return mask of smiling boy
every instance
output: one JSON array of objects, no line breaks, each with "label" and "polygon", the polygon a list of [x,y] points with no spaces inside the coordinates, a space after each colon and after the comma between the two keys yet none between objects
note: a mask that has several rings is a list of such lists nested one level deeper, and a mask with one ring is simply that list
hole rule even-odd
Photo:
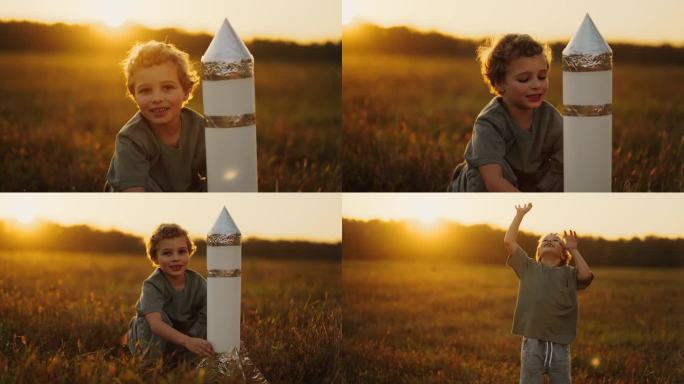
[{"label": "smiling boy", "polygon": [[551,56],[549,47],[538,42],[527,35],[509,34],[494,42],[479,48],[482,75],[491,92],[496,95],[479,114],[475,122],[471,139],[466,146],[465,161],[457,166],[453,174],[449,190],[456,192],[515,191],[540,192],[563,192],[562,117],[554,107],[543,99],[548,89],[548,73]]},{"label": "smiling boy", "polygon": [[206,191],[206,166],[204,130],[205,120],[202,115],[184,106],[192,97],[192,93],[199,80],[197,73],[191,67],[188,54],[179,50],[171,44],[154,41],[134,45],[123,64],[128,95],[136,104],[139,110],[124,126],[116,136],[115,149],[106,178],[105,189],[109,191],[152,192],[170,191],[189,192]]},{"label": "smiling boy", "polygon": [[187,232],[176,224],[161,224],[154,231],[146,245],[148,257],[156,269],[143,283],[141,295],[136,305],[136,316],[131,322],[128,334],[128,346],[133,354],[140,354],[148,359],[153,360],[163,357],[170,359],[185,359],[194,355],[206,357],[213,355],[213,348],[206,338],[206,295],[207,291],[206,280],[198,273],[186,267],[196,247],[189,238]]}]

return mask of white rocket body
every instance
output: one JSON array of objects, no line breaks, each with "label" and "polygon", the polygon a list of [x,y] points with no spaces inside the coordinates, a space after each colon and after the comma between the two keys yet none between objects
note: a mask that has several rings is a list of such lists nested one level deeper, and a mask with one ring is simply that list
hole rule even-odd
[{"label": "white rocket body", "polygon": [[257,153],[254,80],[253,73],[253,57],[226,18],[220,29],[214,37],[207,50],[201,59],[202,65],[202,82],[204,113],[209,125],[205,128],[207,163],[208,191],[213,192],[254,192],[258,191],[257,180]]},{"label": "white rocket body", "polygon": [[611,192],[612,167],[612,51],[598,31],[587,13],[580,27],[563,52],[563,97],[564,111],[563,142],[564,164],[564,191],[569,192]]},{"label": "white rocket body", "polygon": [[236,225],[224,207],[216,222],[207,237],[207,267],[209,276],[207,280],[207,339],[212,345],[215,352],[222,353],[240,349],[241,277],[241,235]]}]

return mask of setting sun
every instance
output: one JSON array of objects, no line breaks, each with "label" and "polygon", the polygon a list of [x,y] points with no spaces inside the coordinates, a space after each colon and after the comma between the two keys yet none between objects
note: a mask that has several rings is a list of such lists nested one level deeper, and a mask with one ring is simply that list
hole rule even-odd
[{"label": "setting sun", "polygon": [[126,15],[128,11],[126,4],[122,1],[116,2],[108,0],[103,0],[100,5],[99,9],[100,17],[104,25],[110,28],[117,28],[123,25],[126,21]]},{"label": "setting sun", "polygon": [[354,0],[342,0],[342,10],[341,19],[342,25],[349,25],[354,19],[356,15],[356,8]]},{"label": "setting sun", "polygon": [[30,205],[26,204],[17,204],[10,208],[11,212],[7,212],[7,217],[12,217],[21,224],[26,225],[30,224],[35,221],[36,217],[36,209]]}]

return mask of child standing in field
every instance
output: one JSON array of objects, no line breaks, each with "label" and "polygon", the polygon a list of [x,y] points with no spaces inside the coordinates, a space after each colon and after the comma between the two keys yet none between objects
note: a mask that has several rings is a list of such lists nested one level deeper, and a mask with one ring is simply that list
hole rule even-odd
[{"label": "child standing in field", "polygon": [[[512,333],[522,336],[520,384],[542,383],[544,374],[548,375],[551,384],[571,383],[571,366],[570,345],[576,336],[578,312],[577,290],[584,289],[590,285],[594,276],[578,249],[578,241],[575,231],[564,232],[565,242],[558,234],[552,233],[541,238],[537,247],[535,259],[531,259],[516,241],[520,224],[525,214],[531,210],[532,203],[516,207],[516,214],[504,238],[504,243],[509,255],[506,264],[512,267],[520,281],[513,323]],[[575,267],[569,265],[571,257],[574,261]]]},{"label": "child standing in field", "polygon": [[128,346],[133,354],[140,354],[151,360],[163,357],[173,359],[185,359],[196,355],[208,357],[214,354],[211,344],[206,340],[207,302],[206,304],[207,287],[206,280],[197,272],[187,269],[187,263],[196,249],[186,231],[176,224],[160,224],[146,243],[148,257],[156,269],[143,283],[141,295],[136,305],[136,316],[131,322],[128,334]]},{"label": "child standing in field", "polygon": [[181,51],[171,44],[154,41],[134,45],[123,64],[128,95],[137,105],[139,110],[124,126],[116,136],[115,149],[106,178],[106,191],[170,191],[189,192],[206,191],[206,166],[204,129],[205,120],[202,115],[184,106],[192,97],[192,93],[199,80],[197,72],[192,69],[188,54]]},{"label": "child standing in field", "polygon": [[508,34],[498,40],[482,46],[477,50],[484,80],[495,97],[485,106],[476,119],[471,139],[466,146],[464,162],[458,165],[454,171],[449,189],[454,192],[517,191],[540,192],[563,192],[562,116],[550,103],[542,100],[549,87],[548,74],[551,59],[551,52],[549,47],[536,41],[528,35]]}]

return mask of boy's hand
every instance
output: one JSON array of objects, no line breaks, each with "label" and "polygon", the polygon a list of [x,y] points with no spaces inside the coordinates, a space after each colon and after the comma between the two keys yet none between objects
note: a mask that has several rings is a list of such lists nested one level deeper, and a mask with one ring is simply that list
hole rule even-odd
[{"label": "boy's hand", "polygon": [[572,230],[567,230],[569,231],[564,231],[563,234],[566,249],[570,250],[577,249],[578,245],[578,241],[577,237],[576,232]]},{"label": "boy's hand", "polygon": [[203,357],[211,357],[214,353],[212,345],[206,340],[199,338],[195,338],[189,337],[186,341],[183,346],[193,353]]},{"label": "boy's hand", "polygon": [[524,215],[529,212],[532,208],[532,204],[531,203],[527,203],[523,205],[515,205],[516,210],[518,215]]}]

